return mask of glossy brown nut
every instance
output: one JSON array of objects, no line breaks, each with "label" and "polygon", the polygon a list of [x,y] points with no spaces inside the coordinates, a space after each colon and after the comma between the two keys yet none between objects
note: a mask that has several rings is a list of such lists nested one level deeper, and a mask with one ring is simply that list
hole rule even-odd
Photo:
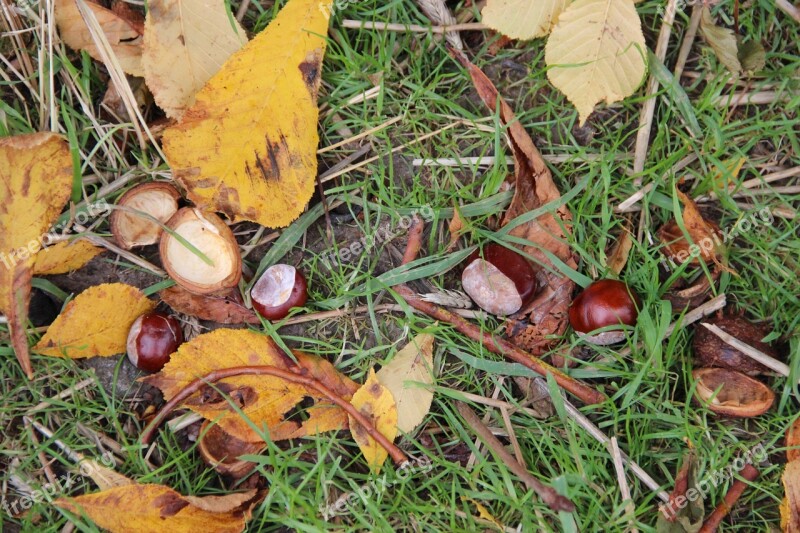
[{"label": "glossy brown nut", "polygon": [[205,421],[201,427],[198,448],[200,454],[204,461],[218,472],[236,479],[244,477],[256,467],[255,463],[238,459],[243,455],[258,454],[264,447],[263,443],[242,441],[224,431],[220,426],[209,421]]},{"label": "glossy brown nut", "polygon": [[139,246],[154,244],[158,242],[162,232],[162,227],[150,219],[138,215],[132,210],[145,213],[162,223],[166,223],[178,210],[178,202],[180,195],[176,188],[169,183],[161,182],[150,182],[133,187],[118,199],[117,205],[130,210],[114,209],[110,217],[110,223],[111,231],[120,247],[127,249]]},{"label": "glossy brown nut", "polygon": [[716,335],[702,325],[703,322],[715,325],[732,336],[773,358],[778,358],[777,351],[768,344],[760,341],[769,333],[768,328],[754,324],[743,317],[735,316],[717,316],[703,321],[696,329],[692,345],[695,360],[698,366],[705,367],[721,367],[736,370],[749,375],[754,375],[771,372],[770,369],[726,343]]},{"label": "glossy brown nut", "polygon": [[278,264],[267,268],[253,287],[250,294],[253,307],[260,315],[269,320],[279,320],[285,318],[289,313],[290,309],[303,306],[306,302],[308,297],[306,280],[303,274],[293,266],[282,264]]},{"label": "glossy brown nut", "polygon": [[635,325],[638,315],[638,310],[641,304],[637,295],[631,291],[625,283],[616,280],[604,279],[593,282],[574,299],[569,308],[569,320],[572,327],[583,339],[594,344],[605,345],[620,342],[625,339],[625,332],[621,330],[611,330],[591,335],[587,334],[603,327],[623,325],[631,326]]},{"label": "glossy brown nut", "polygon": [[467,266],[462,275],[462,287],[478,306],[492,314],[500,316],[510,315],[518,311],[530,301],[535,294],[537,288],[536,273],[528,260],[521,255],[503,246],[493,243],[485,246],[480,254],[477,250],[466,259]]},{"label": "glossy brown nut", "polygon": [[183,341],[183,335],[180,324],[176,318],[162,313],[150,313],[138,317],[131,327],[127,340],[127,355],[132,364],[141,370],[148,372],[157,372],[161,370]]},{"label": "glossy brown nut", "polygon": [[[695,392],[695,400],[715,413],[729,416],[742,418],[759,416],[769,410],[775,400],[775,394],[768,386],[757,380],[737,371],[721,368],[703,368],[692,371],[693,378],[697,381]],[[714,395],[718,388],[719,394]]]}]

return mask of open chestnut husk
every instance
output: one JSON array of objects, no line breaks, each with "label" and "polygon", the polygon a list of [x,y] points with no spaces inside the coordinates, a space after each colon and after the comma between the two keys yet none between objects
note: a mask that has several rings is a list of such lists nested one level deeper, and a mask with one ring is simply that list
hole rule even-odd
[{"label": "open chestnut husk", "polygon": [[205,462],[219,473],[235,479],[240,479],[251,473],[256,466],[253,462],[239,460],[240,455],[257,454],[264,448],[264,443],[242,441],[224,431],[220,426],[209,421],[205,421],[201,427],[198,445],[198,451]]},{"label": "open chestnut husk", "polygon": [[517,312],[527,304],[535,294],[537,288],[536,273],[530,262],[520,254],[501,245],[492,243],[485,246],[481,251],[477,251],[470,255],[465,262],[467,266],[462,273],[462,288],[478,306],[489,313],[499,316],[506,316]]},{"label": "open chestnut husk", "polygon": [[721,367],[739,371],[748,375],[755,375],[771,372],[770,369],[725,342],[702,325],[704,323],[713,324],[732,336],[773,358],[777,358],[777,351],[770,345],[761,341],[770,332],[766,326],[755,324],[742,317],[719,315],[705,320],[696,328],[692,346],[696,363],[703,367]]},{"label": "open chestnut husk", "polygon": [[769,410],[775,399],[775,394],[767,385],[740,372],[723,368],[701,368],[693,371],[692,376],[697,382],[695,392],[695,400],[715,413],[727,416],[745,418],[758,416]]},{"label": "open chestnut husk", "polygon": [[[178,202],[180,195],[176,188],[169,183],[159,182],[151,182],[136,186],[121,196],[117,202],[118,206],[145,213],[162,223],[166,223],[178,210]],[[154,221],[130,211],[121,210],[114,210],[110,217],[110,227],[115,239],[119,246],[125,249],[158,243],[163,228]]]}]

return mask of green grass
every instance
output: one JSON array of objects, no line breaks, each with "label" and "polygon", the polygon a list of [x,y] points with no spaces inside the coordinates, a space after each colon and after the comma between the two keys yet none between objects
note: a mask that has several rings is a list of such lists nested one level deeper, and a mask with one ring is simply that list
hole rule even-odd
[{"label": "green grass", "polygon": [[[503,526],[522,531],[625,531],[629,524],[609,450],[570,419],[558,414],[541,420],[519,411],[509,412],[512,426],[530,472],[574,501],[578,510],[571,515],[552,513],[501,461],[474,445],[475,436],[454,408],[461,391],[519,405],[523,394],[505,372],[518,370],[443,324],[409,312],[377,313],[374,306],[399,302],[387,287],[404,279],[421,292],[460,288],[456,268],[466,248],[499,237],[490,230],[510,198],[500,187],[513,168],[501,156],[491,168],[412,167],[412,159],[511,155],[495,117],[479,101],[466,74],[431,35],[341,28],[342,18],[428,25],[413,0],[365,0],[348,4],[332,21],[321,92],[321,147],[341,141],[343,128],[357,134],[399,116],[402,120],[370,136],[367,156],[384,156],[325,185],[327,197],[344,201],[338,212],[358,215],[334,226],[333,243],[327,239],[321,208],[284,230],[279,246],[257,248],[247,259],[250,270],[282,260],[299,262],[307,273],[311,293],[308,312],[368,305],[370,312],[278,329],[284,343],[326,357],[355,381],[363,381],[370,367],[386,362],[417,331],[435,334],[436,393],[432,409],[421,429],[396,441],[410,454],[433,462],[428,472],[413,472],[404,480],[388,462],[379,475],[372,475],[347,431],[289,442],[271,443],[257,461],[270,493],[255,510],[248,531],[392,531],[477,531],[494,527],[478,519],[477,501]],[[585,130],[577,129],[577,112],[547,81],[542,40],[513,45],[488,56],[489,32],[464,34],[472,59],[493,79],[545,156],[562,156],[565,160],[549,167],[563,195],[585,184],[567,203],[575,219],[571,241],[580,266],[573,279],[584,280],[605,276],[606,254],[627,222],[613,208],[639,189],[634,180],[656,184],[630,218],[635,229],[642,219],[643,238],[634,243],[623,277],[642,297],[645,309],[629,341],[633,355],[621,357],[615,348],[597,348],[571,372],[605,390],[608,402],[581,410],[669,492],[687,447],[697,449],[700,479],[726,467],[759,443],[769,452],[758,480],[747,489],[724,526],[724,531],[762,531],[778,525],[785,428],[796,417],[798,388],[784,378],[767,378],[778,399],[768,414],[748,421],[720,418],[691,402],[691,331],[681,329],[662,341],[660,333],[676,317],[659,298],[668,288],[658,275],[660,253],[649,237],[678,210],[673,188],[685,176],[694,193],[719,192],[719,200],[702,204],[724,229],[764,207],[798,209],[800,195],[772,193],[748,198],[733,198],[712,179],[722,164],[745,157],[739,181],[800,164],[799,117],[800,27],[766,0],[757,0],[741,8],[741,33],[767,46],[767,67],[752,78],[726,86],[729,76],[698,38],[686,69],[701,75],[680,80],[689,101],[681,103],[677,92],[660,89],[644,173],[630,175],[643,89],[621,103],[598,109]],[[151,472],[137,443],[145,399],[119,399],[93,384],[31,415],[74,451],[97,457],[104,451],[77,424],[107,435],[121,445],[117,470],[141,482],[167,484],[183,494],[202,495],[225,492],[230,486],[203,464],[186,434],[160,431]],[[59,50],[53,60],[59,124],[83,162],[75,188],[87,200],[104,190],[113,201],[125,188],[114,189],[115,180],[163,176],[167,169],[154,150],[140,150],[131,126],[110,124],[97,111],[107,83],[102,69],[86,56]],[[724,274],[717,289],[734,308],[772,325],[797,374],[800,321],[800,237],[794,220],[775,215],[774,222],[741,234],[729,245],[733,274]],[[83,364],[33,355],[36,379],[29,384],[22,375],[1,324],[0,367],[1,486],[7,499],[16,500],[19,480],[36,488],[47,482],[42,469],[42,456],[59,476],[75,466],[52,438],[32,439],[22,420],[28,409],[93,375]],[[405,240],[400,237],[326,269],[322,256],[386,228],[397,230],[401,217],[426,205],[433,209],[419,263],[396,271]],[[47,105],[31,95],[23,82],[10,73],[12,83],[0,82],[0,135],[34,132],[48,125]],[[59,531],[70,523],[82,531],[95,530],[92,524],[40,500],[22,517],[1,516],[3,531]],[[717,97],[739,91],[757,91],[766,85],[792,95],[788,101],[734,109],[714,102]],[[637,528],[654,531],[658,498],[628,472]],[[447,254],[449,219],[456,204],[468,220],[461,250]],[[653,45],[661,24],[655,0],[638,4],[648,44]],[[278,8],[253,2],[243,25],[262,31]],[[665,63],[670,73],[690,14],[680,11]],[[348,491],[358,494],[336,518],[326,521],[321,510]],[[506,431],[499,410],[472,403],[491,427]],[[322,172],[358,148],[351,145],[321,155]],[[731,480],[712,490],[704,501],[707,513],[723,498]],[[377,96],[355,104],[346,103],[376,84],[381,88]],[[97,489],[87,478],[67,491],[71,496]],[[39,31],[28,34],[28,52],[35,63]],[[120,276],[136,268],[107,254]],[[78,99],[88,101],[102,129],[95,127]],[[15,57],[7,36],[1,37],[0,49],[6,58]],[[698,158],[678,173],[671,169],[690,154]],[[478,455],[471,469],[457,461],[472,452]],[[500,331],[500,323],[491,318],[481,326]],[[733,2],[723,2],[719,14],[731,14]],[[108,235],[107,222],[102,220],[94,231]],[[564,340],[573,347],[581,344],[571,332]],[[421,136],[456,124],[416,144]],[[694,118],[702,135],[690,134]],[[797,185],[797,178],[772,185]]]}]

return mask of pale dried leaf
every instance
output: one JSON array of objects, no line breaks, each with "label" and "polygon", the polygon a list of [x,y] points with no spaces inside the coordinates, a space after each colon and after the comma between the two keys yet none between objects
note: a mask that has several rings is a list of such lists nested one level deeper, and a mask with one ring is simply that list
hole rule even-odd
[{"label": "pale dried leaf", "polygon": [[429,388],[433,383],[433,351],[434,337],[429,334],[420,334],[413,338],[407,345],[397,352],[390,362],[382,368],[377,374],[378,381],[390,391],[395,401],[397,412],[397,426],[400,432],[406,433],[410,432],[422,422],[430,409],[433,397],[433,391]]},{"label": "pale dried leaf", "polygon": [[735,34],[731,29],[721,27],[716,25],[710,10],[708,6],[704,6],[699,28],[701,33],[706,41],[712,49],[720,62],[733,74],[739,74],[742,69],[738,56],[738,46]]},{"label": "pale dried leaf", "polygon": [[488,0],[482,11],[482,22],[489,27],[513,39],[527,40],[543,36],[548,34],[562,12],[569,3],[569,0]]}]

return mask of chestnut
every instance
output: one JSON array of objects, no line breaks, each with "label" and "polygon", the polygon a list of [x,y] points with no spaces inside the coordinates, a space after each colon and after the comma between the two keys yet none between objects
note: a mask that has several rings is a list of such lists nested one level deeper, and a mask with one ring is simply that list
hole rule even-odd
[{"label": "chestnut", "polygon": [[636,323],[640,301],[637,295],[623,282],[609,279],[602,279],[594,282],[589,285],[574,299],[569,308],[569,320],[571,325],[580,337],[593,344],[602,345],[614,344],[625,339],[625,332],[621,329],[610,330],[591,335],[589,333],[600,328],[611,326],[624,325],[632,326]]},{"label": "chestnut", "polygon": [[774,359],[778,359],[778,353],[773,347],[760,340],[769,334],[769,329],[763,326],[757,325],[740,316],[733,316],[719,315],[705,320],[696,328],[692,346],[696,363],[703,367],[719,367],[732,369],[750,375],[769,373],[770,369],[725,342],[701,324],[706,323],[713,324],[732,336],[753,347]]},{"label": "chestnut", "polygon": [[467,265],[462,274],[462,288],[478,306],[489,313],[500,316],[510,315],[518,311],[531,300],[537,289],[536,272],[528,260],[514,251],[498,244],[487,244],[480,253],[476,251],[466,259]]},{"label": "chestnut", "polygon": [[252,288],[250,294],[253,307],[260,315],[269,320],[280,320],[287,316],[291,308],[303,306],[307,300],[307,282],[302,272],[293,266],[284,264],[276,264],[266,269]]},{"label": "chestnut", "polygon": [[148,372],[159,372],[169,360],[172,353],[176,351],[183,341],[183,334],[178,319],[163,313],[155,312],[142,315],[137,318],[130,329],[127,341],[127,354],[130,361],[139,369]]}]

